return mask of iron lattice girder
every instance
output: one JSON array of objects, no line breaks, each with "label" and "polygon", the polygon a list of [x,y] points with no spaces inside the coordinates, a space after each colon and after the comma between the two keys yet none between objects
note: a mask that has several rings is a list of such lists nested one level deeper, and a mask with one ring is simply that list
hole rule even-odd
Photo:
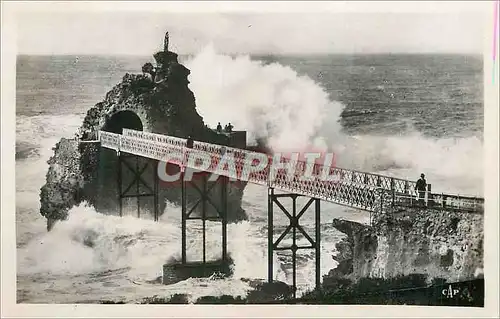
[{"label": "iron lattice girder", "polygon": [[[136,158],[138,156],[125,156],[121,155],[122,158],[121,161],[124,165],[126,167],[134,174],[134,178],[133,179],[129,185],[120,195],[123,197],[147,196],[153,196],[155,192],[154,191],[147,183],[142,177],[142,175],[146,170],[148,168],[149,164],[148,162],[144,164],[140,170],[137,170],[130,165],[130,164],[124,159],[128,157],[132,157]],[[127,195],[128,191],[135,185],[139,182],[151,192],[147,194],[131,194]]]},{"label": "iron lattice girder", "polygon": [[[279,194],[273,196],[272,200],[281,210],[289,219],[289,224],[285,230],[273,244],[273,250],[284,250],[289,249],[294,250],[308,248],[316,248],[316,243],[303,228],[299,223],[300,218],[307,210],[315,200],[314,198],[309,199],[309,200],[295,217],[291,215],[285,207],[281,204],[277,198],[282,197],[297,197],[302,195],[292,194]],[[310,242],[311,246],[302,247],[295,245],[288,247],[278,247],[279,244],[285,237],[293,228],[297,229],[301,233],[303,234],[306,239]]]},{"label": "iron lattice girder", "polygon": [[[292,253],[292,277],[293,281],[292,285],[294,297],[296,297],[297,250],[302,249],[315,249],[315,277],[316,289],[320,289],[321,278],[320,259],[320,199],[311,197],[308,201],[297,214],[297,198],[305,195],[299,194],[274,194],[274,189],[269,187],[268,194],[268,281],[273,282],[273,262],[274,251],[290,250]],[[288,218],[289,224],[285,230],[275,242],[274,239],[274,220],[273,207],[275,203]],[[300,224],[300,219],[309,208],[314,201],[315,205],[315,236],[316,240],[313,240]],[[297,230],[304,235],[310,244],[309,246],[297,246],[296,239]],[[292,213],[289,212],[278,199],[287,197],[292,199]],[[292,231],[292,245],[287,247],[280,247],[279,243]]]},{"label": "iron lattice girder", "polygon": [[[117,174],[119,211],[119,215],[123,216],[123,205],[122,200],[125,198],[137,198],[137,216],[140,217],[140,198],[145,197],[153,197],[153,210],[154,220],[158,221],[159,217],[158,210],[158,175],[153,173],[153,187],[152,189],[144,179],[143,174],[151,164],[154,169],[153,159],[146,158],[146,161],[140,169],[139,166],[139,160],[140,156],[138,155],[122,152],[117,152],[118,164],[118,169]],[[123,173],[122,166],[125,166],[133,175],[132,181],[130,183],[123,192]],[[135,158],[136,162],[135,167],[127,161],[127,158]],[[149,193],[140,192],[140,187],[141,183],[149,192]],[[135,184],[136,189],[135,193],[129,193],[129,192]]]},{"label": "iron lattice girder", "polygon": [[[201,178],[202,183],[201,188],[193,181],[186,181],[185,176],[185,172],[181,170],[181,212],[182,216],[181,227],[181,260],[182,264],[187,264],[187,220],[202,220],[202,243],[203,265],[207,264],[206,255],[206,221],[216,221],[221,222],[222,228],[222,258],[223,262],[228,262],[227,247],[227,178],[220,175],[216,181],[209,181],[213,184],[207,187],[208,181],[206,174],[202,173]],[[199,197],[194,206],[187,212],[187,203],[186,184],[190,183],[199,195]],[[219,207],[211,200],[209,195],[217,183],[221,185],[221,202]],[[211,204],[218,215],[218,217],[207,216],[206,211],[206,204],[207,202]],[[191,217],[191,215],[201,202],[202,206],[201,217]]]},{"label": "iron lattice girder", "polygon": [[[204,201],[210,203],[217,213],[219,217],[210,217],[205,219],[215,219],[215,220],[224,218],[223,213],[224,215],[223,208],[217,207],[217,205],[211,200],[209,195],[214,188],[218,181],[220,180],[221,185],[226,182],[223,176],[219,176],[217,180],[215,181],[207,188],[204,191],[199,188],[193,180],[188,183],[199,193],[200,197],[196,202],[193,207],[192,206],[186,216],[187,219],[201,219],[199,218],[189,218],[194,211],[198,205]],[[204,184],[208,183],[204,176],[203,181]],[[225,204],[221,202],[221,206]]]}]

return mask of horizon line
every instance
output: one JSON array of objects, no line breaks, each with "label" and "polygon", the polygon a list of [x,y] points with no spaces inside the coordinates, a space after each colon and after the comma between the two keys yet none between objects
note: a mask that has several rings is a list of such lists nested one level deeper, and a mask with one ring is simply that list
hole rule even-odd
[{"label": "horizon line", "polygon": [[[395,51],[382,51],[378,52],[312,52],[308,53],[292,52],[281,53],[263,52],[248,52],[244,53],[240,52],[216,52],[217,54],[233,56],[246,56],[244,55],[253,56],[331,56],[335,55],[342,56],[346,56],[350,55],[354,56],[369,55],[450,55],[473,56],[483,56],[485,52],[453,52],[435,51],[417,52]],[[43,57],[56,56],[88,56],[111,57],[145,57],[149,56],[152,57],[156,53],[146,54],[111,53],[75,53],[72,52],[68,53],[16,53],[16,57],[23,56],[39,56]],[[179,53],[172,51],[180,56],[198,55],[201,52]]]}]

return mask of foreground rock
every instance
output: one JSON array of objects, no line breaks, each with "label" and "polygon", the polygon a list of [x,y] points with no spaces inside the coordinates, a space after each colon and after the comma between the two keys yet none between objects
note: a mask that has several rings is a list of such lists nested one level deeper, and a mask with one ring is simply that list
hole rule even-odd
[{"label": "foreground rock", "polygon": [[[253,289],[244,297],[227,295],[217,296],[203,296],[194,301],[195,304],[269,304],[285,302],[291,299],[293,292],[292,287],[282,282],[277,281],[272,283],[268,283],[262,280],[241,279],[248,283]],[[190,296],[186,294],[176,294],[169,297],[162,297],[156,296],[143,299],[140,303],[145,304],[186,304],[190,303]],[[103,303],[116,303],[114,302],[100,302]]]},{"label": "foreground rock", "polygon": [[[333,226],[346,235],[336,246],[338,253],[334,258],[339,264],[324,277],[321,293],[311,292],[305,297],[332,303],[425,304],[430,305],[445,304],[455,301],[455,305],[469,305],[480,306],[484,303],[483,254],[484,226],[483,215],[464,212],[429,210],[422,208],[411,208],[399,209],[387,207],[384,213],[376,215],[371,226],[345,220],[333,219]],[[450,283],[462,282],[453,290],[459,291],[450,298],[442,292],[451,289]]]},{"label": "foreground rock", "polygon": [[332,277],[341,276],[356,281],[362,278],[390,278],[415,274],[421,274],[427,276],[429,282],[435,279],[444,279],[450,282],[474,279],[482,274],[483,264],[483,215],[464,212],[454,212],[413,208],[401,210],[392,209],[375,220],[372,227],[349,221],[334,219],[333,226],[348,236],[335,246],[339,252],[336,258],[340,265],[331,272]]},{"label": "foreground rock", "polygon": [[[332,225],[346,235],[336,246],[338,253],[334,258],[340,263],[324,277],[321,289],[308,292],[294,301],[292,288],[285,283],[277,282],[271,284],[257,280],[247,280],[254,289],[246,297],[220,296],[203,296],[194,303],[221,304],[359,304],[462,306],[484,307],[484,280],[481,271],[483,267],[483,215],[467,213],[420,209],[416,208],[401,210],[387,208],[384,214],[376,215],[372,226],[344,220],[335,219]],[[142,303],[189,303],[189,295],[177,295],[169,298],[146,298]]]},{"label": "foreground rock", "polygon": [[[74,139],[63,139],[54,147],[54,154],[48,162],[49,168],[46,177],[46,184],[41,188],[40,199],[41,204],[40,213],[48,219],[47,226],[51,228],[54,221],[65,219],[70,208],[83,201],[87,201],[101,213],[116,214],[119,207],[118,200],[117,177],[118,161],[114,151],[100,148],[99,143],[81,143],[81,141],[96,141],[98,130],[121,133],[123,128],[134,129],[186,138],[191,134],[195,140],[227,145],[229,139],[226,135],[217,133],[205,126],[202,117],[197,113],[194,94],[188,87],[189,70],[177,61],[177,54],[166,50],[153,55],[158,63],[156,69],[149,63],[143,67],[144,74],[125,74],[121,82],[114,87],[107,93],[105,99],[89,109],[85,118]],[[246,215],[241,206],[241,200],[246,183],[230,184],[228,191],[228,218],[230,222],[246,219]],[[180,200],[180,187],[176,185],[159,185],[159,213],[163,212],[167,201],[178,204]],[[136,163],[139,167],[150,164],[143,176],[146,181],[153,181],[153,175],[157,173],[156,163],[142,158]],[[141,209],[145,209],[152,213],[154,200],[147,198],[141,198]],[[123,185],[132,181],[134,175],[124,170]],[[217,205],[221,197],[216,188],[210,196],[213,202]],[[187,188],[188,199],[196,200],[198,195],[192,188]],[[207,208],[209,216],[216,214],[212,206]],[[125,206],[135,204],[135,199],[125,202]],[[144,185],[140,185],[140,192],[148,191]]]}]

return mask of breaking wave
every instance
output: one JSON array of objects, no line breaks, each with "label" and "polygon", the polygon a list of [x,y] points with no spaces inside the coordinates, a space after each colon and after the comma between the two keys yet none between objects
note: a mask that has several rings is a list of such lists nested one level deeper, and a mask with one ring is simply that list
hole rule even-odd
[{"label": "breaking wave", "polygon": [[[198,279],[193,278],[173,285],[164,286],[156,280],[162,275],[162,265],[173,260],[179,260],[181,236],[178,217],[180,213],[177,208],[172,208],[162,216],[160,222],[128,216],[120,217],[100,214],[84,203],[71,209],[68,220],[57,223],[51,232],[41,233],[18,251],[18,275],[24,278],[32,278],[44,274],[45,279],[55,277],[76,281],[83,280],[86,284],[99,285],[111,280],[117,280],[121,288],[126,289],[124,299],[128,301],[159,294],[167,297],[175,293],[190,293],[194,298],[208,294],[216,296],[226,294],[235,295],[245,295],[251,288],[241,278],[267,278],[267,239],[260,227],[247,221],[228,225],[228,252],[234,261],[232,277],[215,284],[210,278]],[[220,243],[221,233],[220,223],[207,222],[207,260],[220,259],[221,249]],[[191,261],[202,260],[202,247],[201,224],[189,226],[187,248],[187,259]],[[312,287],[313,266],[303,262],[299,267],[299,278],[300,292]],[[275,258],[276,280],[287,280],[291,270],[282,267],[288,262]],[[323,275],[336,265],[331,258],[331,247],[326,247],[323,252]],[[100,298],[108,301],[111,297],[103,294]],[[77,286],[65,289],[75,289],[80,293]],[[199,286],[207,288],[199,290]],[[188,287],[196,287],[195,291]]]},{"label": "breaking wave", "polygon": [[247,54],[233,57],[217,53],[213,46],[208,46],[185,64],[192,70],[190,77],[190,87],[196,93],[197,106],[205,121],[211,126],[231,122],[237,129],[248,130],[250,143],[259,137],[265,137],[274,151],[302,151],[312,148],[333,151],[336,155],[336,162],[339,167],[390,174],[415,181],[423,171],[430,178],[429,182],[433,183],[436,191],[451,192],[464,192],[478,195],[482,194],[483,166],[483,143],[480,137],[435,138],[427,137],[409,125],[408,134],[396,136],[381,136],[365,135],[351,136],[344,133],[340,121],[344,107],[342,103],[330,100],[326,91],[309,77],[300,75],[291,68],[277,63],[266,64],[260,61],[252,60]]}]

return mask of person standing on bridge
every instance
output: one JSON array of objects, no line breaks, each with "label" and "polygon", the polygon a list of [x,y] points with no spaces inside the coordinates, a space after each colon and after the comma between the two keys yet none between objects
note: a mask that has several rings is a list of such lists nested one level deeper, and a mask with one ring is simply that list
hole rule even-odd
[{"label": "person standing on bridge", "polygon": [[189,148],[193,148],[194,144],[194,143],[193,139],[191,135],[189,135],[188,139],[186,141],[186,147]]},{"label": "person standing on bridge", "polygon": [[424,201],[424,198],[426,190],[427,184],[425,179],[425,175],[423,173],[420,175],[420,179],[417,182],[415,188],[418,193],[418,201]]},{"label": "person standing on bridge", "polygon": [[220,122],[219,121],[216,129],[218,133],[221,133],[222,131],[222,127]]}]

